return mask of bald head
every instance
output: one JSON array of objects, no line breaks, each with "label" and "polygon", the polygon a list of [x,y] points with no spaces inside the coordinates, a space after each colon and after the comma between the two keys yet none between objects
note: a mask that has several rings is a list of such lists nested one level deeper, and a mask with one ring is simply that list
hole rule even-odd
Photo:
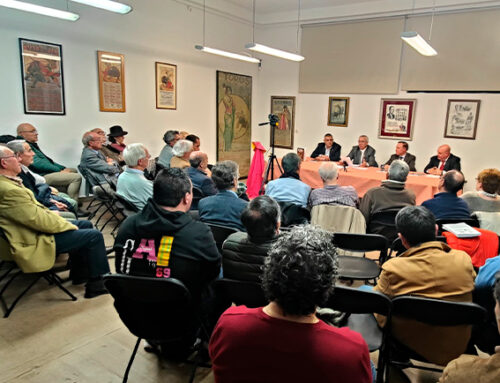
[{"label": "bald head", "polygon": [[457,170],[450,170],[444,174],[441,181],[442,187],[445,191],[453,194],[457,194],[461,189],[462,191],[465,181],[463,173]]},{"label": "bald head", "polygon": [[21,123],[17,128],[17,135],[22,137],[28,142],[32,143],[36,143],[38,140],[38,133],[36,129],[32,124],[26,123]]},{"label": "bald head", "polygon": [[189,160],[191,167],[195,168],[206,169],[208,162],[208,157],[206,153],[199,151],[195,151],[190,154]]},{"label": "bald head", "polygon": [[451,150],[450,146],[445,144],[438,147],[437,156],[440,161],[444,161],[445,160],[449,157]]}]

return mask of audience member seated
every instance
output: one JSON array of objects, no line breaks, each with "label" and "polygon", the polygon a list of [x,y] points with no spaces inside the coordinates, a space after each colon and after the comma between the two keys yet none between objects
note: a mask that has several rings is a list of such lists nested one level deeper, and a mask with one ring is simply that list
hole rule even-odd
[{"label": "audience member seated", "polygon": [[428,165],[424,168],[424,172],[430,174],[436,175],[440,175],[444,172],[452,170],[461,170],[460,158],[452,154],[451,153],[451,149],[449,145],[440,145],[437,150],[437,155],[430,158]]},{"label": "audience member seated", "polygon": [[[471,302],[475,273],[469,256],[463,251],[451,249],[447,244],[436,240],[437,227],[433,213],[423,207],[411,206],[402,209],[396,216],[396,227],[403,245],[407,250],[402,254],[385,262],[382,266],[382,270],[374,290],[391,297],[403,295],[416,295],[428,298],[462,302]],[[470,337],[470,328],[466,326],[454,327],[431,326],[408,319],[393,317],[392,324],[392,332],[396,340],[409,347],[419,355],[430,362],[443,365],[464,352]],[[385,317],[378,317],[380,324],[385,321]]]},{"label": "audience member seated", "polygon": [[[446,367],[439,381],[441,383],[468,383],[472,382],[491,383],[496,383],[500,382],[500,346],[497,346],[493,355],[487,358],[471,355],[463,355],[449,363]],[[500,331],[500,281],[497,281],[494,288],[495,310],[497,325],[497,331]]]},{"label": "audience member seated", "polygon": [[[193,220],[188,213],[193,198],[191,182],[184,171],[175,169],[163,169],[156,178],[153,185],[153,198],[149,199],[142,211],[135,215],[127,218],[120,226],[114,245],[116,256],[116,271],[119,273],[156,278],[176,278],[183,282],[189,290],[196,305],[202,300],[202,295],[209,283],[219,275],[220,267],[220,255],[209,227],[201,222]],[[180,340],[178,344],[169,344],[167,349],[179,355],[187,353],[195,338],[195,328],[192,333],[188,338]]]},{"label": "audience member seated", "polygon": [[237,232],[230,235],[223,244],[223,277],[243,281],[261,282],[262,266],[267,255],[270,247],[276,240],[279,232],[281,212],[278,203],[269,196],[264,195],[257,197],[251,201],[243,211],[241,215],[241,220],[246,229],[247,233]]},{"label": "audience member seated", "polygon": [[28,123],[22,123],[17,128],[17,132],[18,138],[26,140],[34,152],[35,154],[34,161],[30,168],[30,169],[38,174],[42,175],[50,186],[67,188],[65,190],[70,197],[78,202],[80,188],[82,179],[80,174],[77,173],[76,169],[68,168],[55,162],[42,152],[38,144],[38,133],[36,128],[32,125]]},{"label": "audience member seated", "polygon": [[463,194],[461,198],[466,201],[469,208],[472,213],[480,211],[481,212],[500,212],[500,197],[497,195],[500,190],[500,170],[492,168],[490,169],[485,169],[481,171],[476,179],[477,182],[475,191],[470,191]]},{"label": "audience member seated", "polygon": [[358,145],[353,147],[347,156],[352,160],[353,164],[362,166],[363,167],[368,167],[370,166],[377,167],[378,165],[375,159],[375,149],[368,144],[369,140],[366,135],[361,135],[358,139]]},{"label": "audience member seated", "polygon": [[198,207],[200,220],[204,222],[216,224],[231,227],[241,231],[246,231],[242,223],[240,217],[243,210],[249,202],[240,199],[236,193],[238,185],[239,171],[238,164],[233,161],[223,161],[216,164],[212,169],[212,178],[218,191],[216,195],[206,197],[200,200]]},{"label": "audience member seated", "polygon": [[421,205],[432,211],[436,219],[457,218],[461,218],[465,219],[470,218],[470,211],[466,202],[457,196],[458,192],[463,189],[465,181],[463,174],[457,170],[452,170],[445,173],[441,178],[438,187],[439,193],[435,194],[433,198],[423,202]]},{"label": "audience member seated", "polygon": [[[114,192],[105,175],[107,176],[112,180],[117,178],[119,173],[118,165],[110,158],[106,159],[104,155],[100,150],[103,144],[102,139],[96,132],[86,132],[83,136],[82,141],[84,148],[83,148],[80,162],[80,166],[85,170],[91,174],[106,192],[113,194]],[[97,185],[92,185],[95,189]]]},{"label": "audience member seated", "polygon": [[409,167],[410,171],[416,171],[415,163],[417,158],[413,155],[407,152],[409,147],[408,143],[405,141],[399,141],[396,146],[395,152],[385,164],[384,167],[387,172],[389,167],[394,160],[401,160],[407,163]]},{"label": "audience member seated", "polygon": [[299,172],[301,161],[300,157],[294,153],[287,153],[282,159],[283,174],[277,179],[269,182],[266,187],[265,194],[270,196],[279,202],[288,202],[305,207],[307,206],[308,199],[311,189],[308,185],[301,181],[300,182]]},{"label": "audience member seated", "polygon": [[190,154],[189,162],[191,167],[186,168],[188,175],[192,182],[193,186],[201,190],[204,196],[209,196],[217,194],[217,190],[213,181],[208,175],[212,173],[208,169],[208,156],[203,152],[199,151],[195,151]]},{"label": "audience member seated", "polygon": [[319,168],[319,174],[323,182],[324,187],[319,189],[315,189],[311,191],[308,205],[312,207],[317,205],[326,204],[342,205],[346,206],[357,207],[359,199],[356,190],[351,186],[343,186],[337,185],[338,175],[338,166],[334,163],[323,163]]},{"label": "audience member seated", "polygon": [[[7,240],[0,238],[0,256],[8,260],[14,260],[23,272],[30,273],[46,271],[53,267],[56,255],[62,253],[69,253],[72,261],[72,272],[87,280],[85,298],[91,298],[106,293],[102,279],[102,275],[109,272],[109,268],[102,233],[92,228],[90,221],[67,221],[37,202],[32,192],[23,186],[21,180],[17,175],[21,172],[21,168],[18,157],[6,146],[0,144],[0,226]],[[77,265],[85,267],[77,270]]]},{"label": "audience member seated", "polygon": [[325,304],[334,287],[337,271],[336,252],[329,233],[307,225],[294,227],[288,232],[282,233],[277,241],[272,245],[265,263],[262,281],[263,290],[270,303],[264,307],[250,309],[244,306],[231,307],[222,314],[212,335],[209,348],[215,380],[219,383],[244,381],[251,382],[324,382],[367,383],[372,381],[368,348],[361,335],[346,327],[338,328],[326,324],[316,316],[316,308]]},{"label": "audience member seated", "polygon": [[39,202],[51,210],[58,211],[60,216],[67,219],[76,219],[75,214],[78,208],[77,203],[68,196],[63,194],[52,188],[48,185],[43,177],[33,172],[28,168],[33,161],[34,153],[28,143],[23,140],[14,140],[7,144],[8,148],[13,151],[20,161],[21,171],[18,175],[25,187],[31,190],[38,202]]},{"label": "audience member seated", "polygon": [[158,164],[165,168],[169,168],[171,159],[173,156],[172,148],[179,139],[179,132],[175,130],[169,130],[164,134],[163,139],[166,145],[162,149],[158,158]]},{"label": "audience member seated", "polygon": [[149,161],[150,155],[148,151],[143,144],[135,143],[127,146],[123,152],[123,157],[127,166],[124,172],[118,177],[117,188],[117,194],[123,197],[132,204],[136,206],[140,211],[144,207],[149,199],[153,194],[153,185],[152,181],[146,179],[144,175],[144,171],[147,167]]},{"label": "audience member seated", "polygon": [[316,148],[311,155],[311,159],[312,158],[318,161],[339,161],[341,152],[341,146],[334,142],[333,136],[328,132],[324,137],[324,143],[319,143]]},{"label": "audience member seated", "polygon": [[200,138],[197,136],[193,134],[187,135],[185,139],[192,142],[193,144],[193,151],[200,151]]},{"label": "audience member seated", "polygon": [[374,214],[383,211],[400,209],[407,206],[415,205],[416,197],[413,191],[405,188],[405,184],[409,171],[409,165],[405,162],[400,160],[396,160],[392,162],[386,175],[387,180],[382,181],[381,186],[370,189],[366,192],[362,199],[359,207],[367,223],[370,221],[370,217]]},{"label": "audience member seated", "polygon": [[172,150],[173,156],[171,159],[170,164],[170,168],[179,168],[183,169],[190,166],[189,159],[190,155],[193,150],[193,142],[186,140],[179,140],[174,146]]},{"label": "audience member seated", "polygon": [[101,149],[102,153],[107,157],[112,158],[118,165],[123,166],[125,163],[123,157],[123,152],[126,147],[124,143],[124,136],[128,134],[128,132],[123,130],[121,126],[117,125],[111,127],[108,136],[109,143],[107,145],[103,145]]}]

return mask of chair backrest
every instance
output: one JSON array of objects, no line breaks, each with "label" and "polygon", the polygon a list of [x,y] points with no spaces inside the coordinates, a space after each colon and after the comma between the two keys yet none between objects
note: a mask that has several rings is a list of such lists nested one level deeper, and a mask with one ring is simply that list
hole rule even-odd
[{"label": "chair backrest", "polygon": [[124,197],[117,193],[115,193],[115,197],[123,206],[126,211],[134,212],[139,212],[139,208]]},{"label": "chair backrest", "polygon": [[188,214],[195,220],[199,221],[199,210],[189,210]]},{"label": "chair backrest", "polygon": [[267,305],[268,301],[265,297],[260,284],[258,283],[246,281],[241,281],[223,278],[215,281],[214,286],[217,298],[222,302],[227,302],[227,306],[234,302],[237,305],[244,305],[251,308],[261,307]]},{"label": "chair backrest", "polygon": [[281,226],[285,227],[289,226],[298,225],[309,223],[311,218],[309,210],[299,205],[289,202],[279,201],[278,204],[280,205],[281,213]]},{"label": "chair backrest", "polygon": [[[396,257],[400,255],[407,250],[403,245],[401,239],[398,237],[393,241],[391,245],[389,257],[388,258]],[[440,241],[441,242],[446,243],[446,238],[443,236],[436,236],[436,241]]]},{"label": "chair backrest", "polygon": [[360,314],[367,313],[376,313],[381,315],[390,316],[392,305],[391,299],[384,294],[374,291],[362,290],[358,288],[354,288],[342,286],[335,286],[334,292],[329,299],[326,306],[335,310],[343,312]]},{"label": "chair backrest", "polygon": [[325,230],[332,232],[341,232],[362,234],[366,233],[366,224],[364,216],[358,209],[349,206],[335,205],[329,205],[323,204],[314,206],[311,211],[311,223],[319,226]]},{"label": "chair backrest", "polygon": [[192,328],[194,322],[196,322],[194,311],[191,305],[191,295],[183,283],[177,279],[169,278],[153,278],[133,276],[121,274],[106,274],[103,279],[106,287],[114,299],[114,305],[122,321],[133,334],[140,338],[159,340],[172,340],[180,338],[184,332]]},{"label": "chair backrest", "polygon": [[479,220],[475,217],[465,218],[454,218],[436,219],[436,223],[438,226],[438,233],[439,235],[442,231],[442,225],[444,224],[465,223],[472,227],[480,227]]},{"label": "chair backrest", "polygon": [[222,254],[222,246],[224,242],[227,238],[230,235],[238,231],[238,230],[235,229],[230,227],[219,225],[208,223],[206,223],[210,228],[214,237],[215,242],[220,253]]},{"label": "chair backrest", "polygon": [[197,210],[198,208],[198,204],[201,199],[205,197],[205,196],[201,189],[198,188],[193,186],[193,197],[191,207],[192,210]]},{"label": "chair backrest", "polygon": [[400,296],[392,299],[393,308],[392,313],[393,317],[397,316],[416,320],[427,324],[439,326],[476,325],[483,323],[486,319],[487,314],[485,309],[477,304],[464,302],[453,302],[428,298],[412,296]]},{"label": "chair backrest", "polygon": [[387,257],[388,245],[388,241],[386,237],[378,234],[365,234],[343,233],[334,233],[333,240],[334,245],[341,249],[357,252],[379,251],[380,254],[379,259],[382,264]]},{"label": "chair backrest", "polygon": [[371,215],[369,220],[367,229],[367,233],[380,234],[385,236],[389,241],[393,241],[397,237],[397,233],[395,221],[396,216],[400,209],[390,209],[384,211],[378,212]]},{"label": "chair backrest", "polygon": [[474,217],[478,219],[480,226],[480,228],[488,230],[495,232],[500,236],[500,212],[487,212],[477,211],[473,213]]}]

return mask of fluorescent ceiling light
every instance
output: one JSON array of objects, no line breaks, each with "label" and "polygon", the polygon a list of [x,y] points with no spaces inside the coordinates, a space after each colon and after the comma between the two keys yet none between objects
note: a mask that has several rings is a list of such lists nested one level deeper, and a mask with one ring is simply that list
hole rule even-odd
[{"label": "fluorescent ceiling light", "polygon": [[19,10],[35,13],[47,16],[54,17],[70,21],[74,21],[78,20],[80,16],[77,14],[56,9],[37,5],[20,1],[14,0],[0,0],[0,6],[3,6]]},{"label": "fluorescent ceiling light", "polygon": [[254,63],[260,63],[260,60],[256,58],[225,51],[208,47],[199,45],[195,45],[196,49],[204,52],[214,54],[244,61]]},{"label": "fluorescent ceiling light", "polygon": [[423,38],[416,32],[411,31],[401,33],[401,38],[409,45],[413,48],[419,53],[425,56],[433,56],[437,55],[437,51]]},{"label": "fluorescent ceiling light", "polygon": [[266,54],[271,55],[285,59],[299,62],[305,59],[303,56],[285,51],[273,48],[263,45],[255,43],[249,43],[245,45],[245,48],[262,53]]},{"label": "fluorescent ceiling light", "polygon": [[78,3],[95,7],[121,14],[125,14],[129,13],[132,9],[132,7],[128,5],[114,1],[108,0],[70,0],[77,3]]}]

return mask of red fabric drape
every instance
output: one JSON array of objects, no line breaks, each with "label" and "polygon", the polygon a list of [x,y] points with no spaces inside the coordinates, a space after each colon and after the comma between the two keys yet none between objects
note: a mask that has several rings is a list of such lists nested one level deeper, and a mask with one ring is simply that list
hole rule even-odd
[{"label": "red fabric drape", "polygon": [[264,158],[264,154],[266,150],[263,145],[259,142],[252,142],[252,148],[254,151],[254,155],[251,163],[247,181],[247,193],[250,199],[257,197],[263,180],[263,173],[265,169],[266,164]]}]

